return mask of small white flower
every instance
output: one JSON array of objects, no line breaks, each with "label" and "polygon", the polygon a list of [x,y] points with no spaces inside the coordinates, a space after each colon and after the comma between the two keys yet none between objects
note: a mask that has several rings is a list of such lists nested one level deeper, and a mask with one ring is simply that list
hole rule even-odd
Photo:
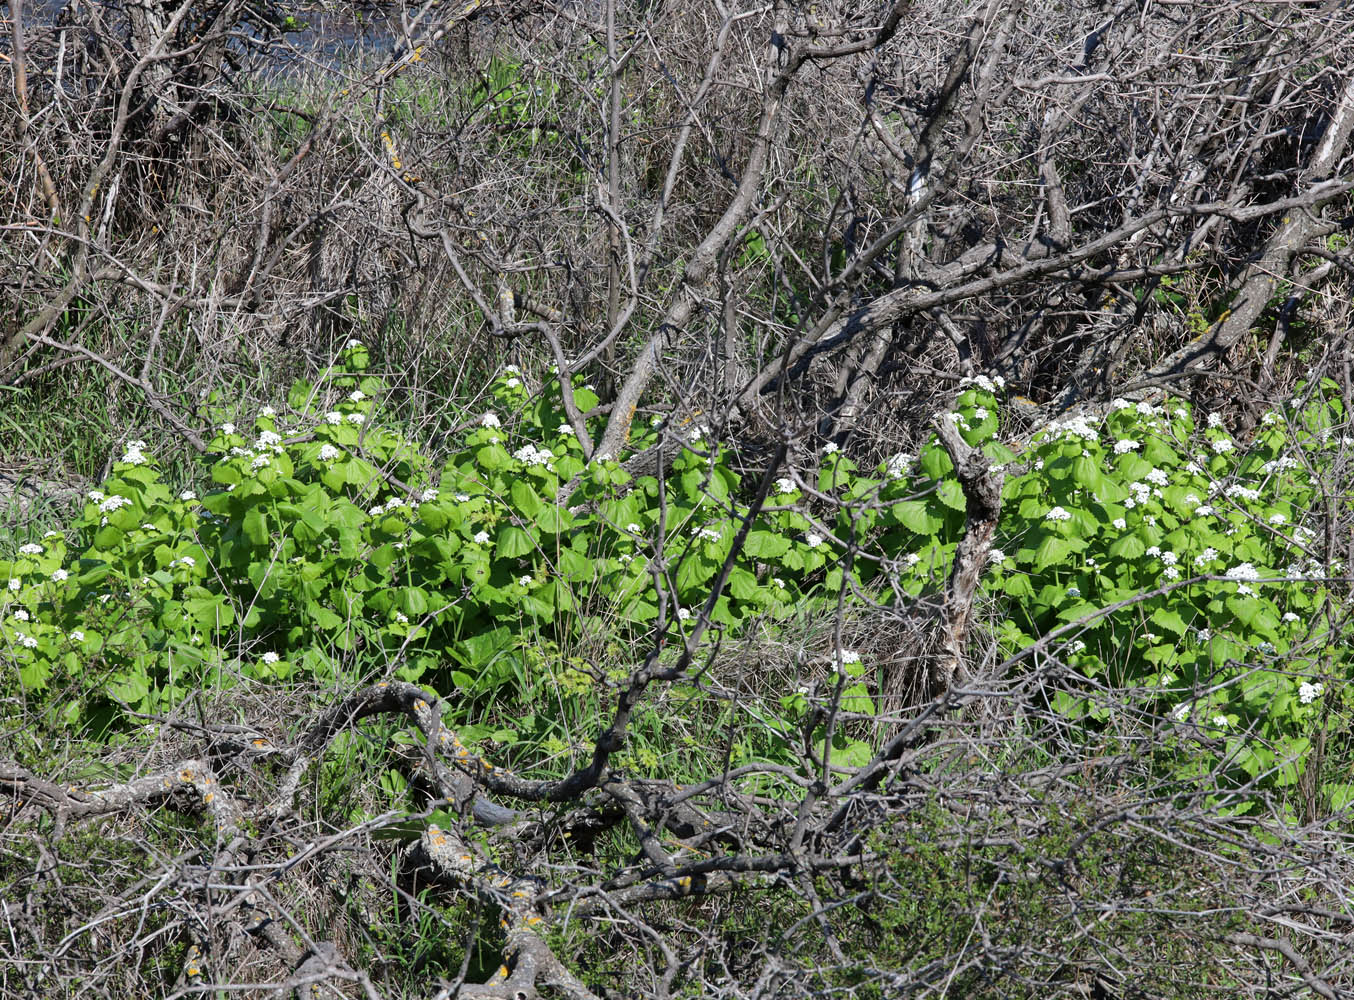
[{"label": "small white flower", "polygon": [[407,505],[404,500],[398,497],[394,497],[387,501],[386,506],[387,510],[391,510],[403,508]]},{"label": "small white flower", "polygon": [[38,647],[38,640],[21,632],[15,632],[15,637],[21,646],[31,649]]},{"label": "small white flower", "polygon": [[1149,416],[1157,415],[1160,411],[1148,402],[1144,401],[1137,404],[1136,409],[1140,415]]},{"label": "small white flower", "polygon": [[129,506],[133,503],[130,499],[117,495],[113,495],[104,500],[100,505],[100,510],[104,513],[111,513],[125,506]]},{"label": "small white flower", "polygon": [[1127,409],[1131,409],[1134,405],[1129,401],[1122,398],[1114,398],[1110,404],[1110,409],[1115,412]]},{"label": "small white flower", "polygon": [[1214,514],[1215,510],[1211,505],[1201,504],[1196,508],[1195,513],[1196,516],[1210,516]]},{"label": "small white flower", "polygon": [[1056,506],[1045,514],[1046,520],[1055,521],[1065,521],[1070,520],[1072,515],[1061,506]]},{"label": "small white flower", "polygon": [[325,421],[331,425],[338,425],[342,423],[343,415],[337,411],[328,411],[325,415]]},{"label": "small white flower", "polygon": [[1225,576],[1230,579],[1254,581],[1259,579],[1259,573],[1251,563],[1247,562],[1230,568],[1225,572]]},{"label": "small white flower", "polygon": [[823,446],[822,452],[825,457],[839,452],[839,446],[834,442],[829,442]]},{"label": "small white flower", "polygon": [[490,539],[490,534],[486,531],[482,530],[473,535],[473,540],[476,544],[480,544],[482,545],[488,543]]},{"label": "small white flower", "polygon": [[1229,724],[1229,721],[1226,716],[1221,715],[1217,715],[1211,718],[1212,725],[1217,728],[1227,728]]},{"label": "small white flower", "polygon": [[348,396],[349,401],[356,403],[360,402],[367,398],[365,393],[359,389],[355,389]]},{"label": "small white flower", "polygon": [[576,437],[576,429],[571,425],[566,423],[561,425],[558,429],[558,433],[567,436]]},{"label": "small white flower", "polygon": [[702,527],[697,532],[697,537],[702,540],[709,541],[717,541],[721,538],[721,534],[718,529],[710,527]]},{"label": "small white flower", "polygon": [[260,415],[266,417],[276,417],[276,410],[270,405],[265,405],[260,411]]},{"label": "small white flower", "polygon": [[182,556],[178,561],[186,567],[191,568],[195,567],[195,559],[190,556]]},{"label": "small white flower", "polygon": [[1161,553],[1159,546],[1154,545],[1148,547],[1145,552],[1146,555],[1150,557],[1158,557]]},{"label": "small white flower", "polygon": [[519,378],[511,377],[506,379],[504,384],[508,388],[517,388],[522,384]]},{"label": "small white flower", "polygon": [[322,445],[319,451],[318,456],[321,461],[328,462],[332,461],[338,458],[342,453],[339,448],[329,443]]},{"label": "small white flower", "polygon": [[265,455],[260,455],[251,460],[251,469],[257,470],[268,467],[270,463],[270,458]]},{"label": "small white flower", "polygon": [[220,429],[223,434],[228,435],[234,434],[236,429],[234,424],[230,422],[226,422],[221,425]]},{"label": "small white flower", "polygon": [[1174,566],[1167,566],[1163,571],[1163,577],[1168,580],[1175,580],[1179,578],[1180,574],[1180,570]]},{"label": "small white flower", "polygon": [[408,624],[409,620],[407,616],[401,612],[395,610],[393,617],[400,624]]},{"label": "small white flower", "polygon": [[1212,547],[1206,547],[1194,560],[1195,567],[1202,567],[1215,560],[1218,554],[1217,550]]},{"label": "small white flower", "polygon": [[376,505],[369,509],[369,515],[373,517],[378,517],[383,516],[386,512],[385,506],[381,505]]},{"label": "small white flower", "polygon": [[1221,428],[1224,422],[1222,416],[1218,413],[1214,412],[1207,415],[1207,426],[1211,428]]},{"label": "small white flower", "polygon": [[1155,468],[1146,473],[1145,478],[1147,481],[1157,486],[1163,487],[1169,484],[1169,476],[1163,469]]},{"label": "small white flower", "polygon": [[359,340],[354,338],[348,340],[345,345],[345,349],[359,349],[363,347],[363,343]]},{"label": "small white flower", "polygon": [[280,661],[280,655],[272,651],[267,651],[262,654],[261,659],[263,663],[270,664],[274,664]]},{"label": "small white flower", "polygon": [[438,499],[438,490],[434,488],[427,488],[420,495],[420,502],[432,502]]},{"label": "small white flower", "polygon": [[189,502],[196,500],[197,496],[195,492],[191,490],[184,490],[179,495],[180,501]]},{"label": "small white flower", "polygon": [[1233,499],[1238,498],[1253,502],[1259,498],[1260,492],[1258,489],[1245,487],[1238,484],[1233,484],[1228,486],[1225,492],[1226,496]]},{"label": "small white flower", "polygon": [[513,375],[520,375],[521,371],[519,367],[512,364],[504,365],[503,372],[504,374]]},{"label": "small white flower", "polygon": [[96,490],[92,490],[87,495],[89,500],[97,503],[101,502],[105,499],[105,495],[103,492]]},{"label": "small white flower", "polygon": [[74,630],[69,633],[69,639],[74,642],[84,642],[85,636],[81,630]]},{"label": "small white flower", "polygon": [[1123,517],[1113,519],[1112,524],[1118,530],[1122,531],[1126,529],[1126,521]]},{"label": "small white flower", "polygon": [[518,584],[523,587],[529,587],[534,583],[534,578],[530,575],[523,575],[518,579]]},{"label": "small white flower", "polygon": [[20,621],[29,621],[30,616],[27,610],[22,608],[19,608],[14,611],[12,615],[13,618]]},{"label": "small white flower", "polygon": [[771,580],[772,584],[779,589],[785,589],[785,583],[783,579],[778,577],[773,577]]},{"label": "small white flower", "polygon": [[365,421],[365,415],[361,413],[351,413],[346,416],[346,420],[350,423],[356,425],[362,425]]},{"label": "small white flower", "polygon": [[690,609],[682,608],[678,608],[676,612],[677,618],[682,621],[690,620],[691,615]]},{"label": "small white flower", "polygon": [[775,485],[778,493],[783,494],[788,494],[794,492],[797,488],[793,480],[787,477],[782,477],[777,479]]},{"label": "small white flower", "polygon": [[989,412],[985,407],[975,407],[974,414],[975,419],[980,420],[985,420]]},{"label": "small white flower", "polygon": [[916,553],[909,553],[905,558],[906,565],[912,567],[916,565],[920,562],[921,558],[920,554]]},{"label": "small white flower", "polygon": [[1068,587],[1066,592],[1069,597],[1075,598],[1079,598],[1081,594],[1080,588],[1074,585]]},{"label": "small white flower", "polygon": [[280,435],[273,431],[269,430],[265,430],[260,433],[255,446],[260,449],[269,448],[275,448],[281,445],[282,439]]},{"label": "small white flower", "polygon": [[18,552],[24,555],[40,555],[43,550],[41,545],[34,543],[27,543],[19,547]]},{"label": "small white flower", "polygon": [[1235,447],[1234,442],[1229,438],[1218,438],[1210,442],[1210,446],[1214,452],[1221,455],[1233,451]]},{"label": "small white flower", "polygon": [[1275,526],[1281,526],[1287,522],[1287,517],[1281,513],[1275,513],[1268,518],[1268,524]]},{"label": "small white flower", "polygon": [[1002,563],[1006,558],[1005,554],[1000,549],[993,548],[989,551],[988,558],[988,563]]},{"label": "small white flower", "polygon": [[915,460],[913,455],[901,452],[887,458],[885,465],[885,470],[888,477],[894,479],[903,477],[911,463]]},{"label": "small white flower", "polygon": [[63,582],[69,578],[69,572],[63,568],[59,568],[51,573],[51,579],[55,582]]},{"label": "small white flower", "polygon": [[1194,493],[1189,493],[1184,498],[1184,503],[1195,505],[1199,505],[1201,502],[1200,498]]},{"label": "small white flower", "polygon": [[1208,628],[1201,628],[1197,630],[1197,636],[1200,642],[1206,642],[1210,640],[1212,636],[1211,630]]},{"label": "small white flower", "polygon": [[488,428],[497,428],[501,427],[501,422],[497,415],[491,412],[485,412],[480,419],[480,426]]},{"label": "small white flower", "polygon": [[1114,453],[1121,455],[1136,450],[1141,447],[1140,442],[1132,439],[1120,439],[1114,444],[1113,449]]},{"label": "small white flower", "polygon": [[121,459],[123,463],[134,465],[139,465],[147,463],[147,458],[144,453],[145,441],[134,441],[128,442],[126,450]]},{"label": "small white flower", "polygon": [[1281,418],[1277,413],[1271,411],[1266,413],[1262,416],[1261,421],[1262,425],[1267,426],[1271,426],[1280,422]]},{"label": "small white flower", "polygon": [[806,535],[805,542],[811,548],[817,548],[823,543],[824,539],[819,535],[815,533],[810,533]]},{"label": "small white flower", "polygon": [[1086,644],[1084,640],[1076,640],[1068,644],[1067,651],[1069,654],[1074,655],[1084,652],[1086,648]]},{"label": "small white flower", "polygon": [[1302,682],[1299,687],[1299,699],[1302,704],[1309,704],[1321,697],[1324,692],[1324,685],[1320,683],[1316,683]]},{"label": "small white flower", "polygon": [[1282,620],[1289,623],[1300,621],[1300,616],[1292,611],[1283,613]]},{"label": "small white flower", "polygon": [[46,532],[42,536],[44,540],[53,538],[62,537],[60,532],[54,530],[50,530]]},{"label": "small white flower", "polygon": [[1191,705],[1188,703],[1181,703],[1172,713],[1177,722],[1183,722],[1187,720],[1191,713]]}]

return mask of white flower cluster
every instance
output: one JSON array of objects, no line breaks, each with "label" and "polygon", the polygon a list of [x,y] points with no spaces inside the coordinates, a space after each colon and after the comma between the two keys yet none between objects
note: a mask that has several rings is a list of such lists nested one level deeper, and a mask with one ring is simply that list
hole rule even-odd
[{"label": "white flower cluster", "polygon": [[1310,704],[1320,697],[1324,692],[1324,685],[1321,683],[1312,683],[1303,681],[1299,687],[1299,701],[1303,704]]},{"label": "white flower cluster", "polygon": [[473,535],[473,541],[477,544],[483,545],[489,542],[490,536],[487,531],[482,530]]},{"label": "white flower cluster", "polygon": [[1301,463],[1296,458],[1286,455],[1276,459],[1265,463],[1262,467],[1262,471],[1267,475],[1272,475],[1276,473],[1299,467]]},{"label": "white flower cluster", "polygon": [[710,527],[701,527],[696,533],[698,539],[706,541],[718,541],[721,537],[721,533],[718,529]]},{"label": "white flower cluster", "polygon": [[1005,379],[999,375],[989,378],[983,375],[962,378],[959,383],[959,388],[965,388],[969,386],[974,386],[986,392],[993,393],[1000,389],[1005,387]]},{"label": "white flower cluster", "polygon": [[782,494],[789,494],[795,492],[797,487],[793,480],[787,477],[781,477],[776,480],[775,485],[777,493]]},{"label": "white flower cluster", "polygon": [[1210,446],[1215,453],[1220,455],[1228,453],[1234,450],[1236,444],[1229,438],[1224,437],[1215,439],[1210,442]]},{"label": "white flower cluster", "polygon": [[55,582],[63,582],[68,579],[69,575],[68,571],[63,568],[58,568],[52,572],[51,579]]},{"label": "white flower cluster", "polygon": [[438,490],[434,488],[427,488],[420,495],[420,502],[424,502],[424,503],[436,501],[438,498]]},{"label": "white flower cluster", "polygon": [[818,548],[824,541],[823,537],[815,533],[808,533],[805,538],[805,543],[811,548]]},{"label": "white flower cluster", "polygon": [[318,456],[321,461],[330,462],[338,458],[341,454],[340,449],[329,443],[322,445],[319,451]]},{"label": "white flower cluster", "polygon": [[1238,580],[1255,581],[1259,579],[1260,574],[1250,562],[1246,562],[1230,568],[1225,572],[1225,576],[1230,579]]},{"label": "white flower cluster", "polygon": [[1207,415],[1207,426],[1211,428],[1222,428],[1224,424],[1222,416],[1218,413],[1214,412]]},{"label": "white flower cluster", "polygon": [[1242,499],[1248,501],[1253,502],[1259,499],[1260,493],[1259,489],[1245,487],[1239,484],[1231,484],[1225,489],[1225,494],[1228,498],[1235,499]]},{"label": "white flower cluster", "polygon": [[1201,568],[1212,562],[1217,558],[1218,554],[1217,550],[1212,547],[1206,547],[1194,560],[1195,566]]},{"label": "white flower cluster", "polygon": [[23,555],[40,555],[43,551],[43,547],[36,543],[27,543],[19,547],[18,552]]},{"label": "white flower cluster", "polygon": [[905,476],[910,465],[915,460],[915,456],[901,451],[889,457],[885,463],[885,473],[891,479],[897,479]]},{"label": "white flower cluster", "polygon": [[1051,437],[1058,437],[1064,435],[1068,435],[1090,441],[1098,441],[1099,437],[1098,431],[1091,425],[1086,415],[1078,413],[1063,420],[1054,420],[1047,425],[1046,432]]},{"label": "white flower cluster", "polygon": [[1121,455],[1138,449],[1142,446],[1139,441],[1131,439],[1120,439],[1114,443],[1113,450],[1116,455]]},{"label": "white flower cluster", "polygon": [[1060,506],[1056,506],[1048,511],[1045,516],[1046,520],[1055,521],[1066,521],[1070,520],[1072,515],[1065,509]]},{"label": "white flower cluster", "polygon": [[480,426],[488,428],[501,428],[501,422],[498,416],[491,412],[487,412],[480,418]]},{"label": "white flower cluster", "polygon": [[993,564],[1004,562],[1007,557],[1001,549],[993,548],[989,551],[988,558],[988,562]]},{"label": "white flower cluster", "polygon": [[342,423],[343,415],[337,411],[328,411],[325,415],[325,421],[331,425],[338,425]]},{"label": "white flower cluster", "polygon": [[537,466],[546,467],[555,456],[549,449],[537,449],[534,445],[528,444],[513,453],[514,458],[530,466]]},{"label": "white flower cluster", "polygon": [[121,462],[133,465],[141,465],[146,463],[148,459],[144,452],[146,445],[145,441],[137,440],[128,442],[125,453],[121,456]]},{"label": "white flower cluster", "polygon": [[128,498],[117,495],[113,495],[102,501],[99,505],[100,511],[106,514],[114,512],[123,507],[132,505],[132,501]]},{"label": "white flower cluster", "polygon": [[1134,404],[1123,398],[1114,398],[1109,405],[1112,412],[1117,412],[1128,409],[1132,409]]},{"label": "white flower cluster", "polygon": [[1168,485],[1169,481],[1169,476],[1164,470],[1157,468],[1153,468],[1146,473],[1144,478],[1150,483],[1159,487],[1164,487]]}]

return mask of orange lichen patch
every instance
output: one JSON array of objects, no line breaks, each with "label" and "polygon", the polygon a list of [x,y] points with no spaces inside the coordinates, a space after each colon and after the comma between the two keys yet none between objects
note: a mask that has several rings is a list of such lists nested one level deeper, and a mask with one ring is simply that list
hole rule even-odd
[{"label": "orange lichen patch", "polygon": [[203,797],[203,801],[206,803],[211,803],[214,799],[214,793],[210,792],[206,792]]}]

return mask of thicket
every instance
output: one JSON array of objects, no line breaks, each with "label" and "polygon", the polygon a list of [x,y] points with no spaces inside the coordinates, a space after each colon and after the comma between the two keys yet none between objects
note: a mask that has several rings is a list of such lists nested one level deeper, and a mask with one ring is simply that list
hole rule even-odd
[{"label": "thicket", "polygon": [[112,0],[68,6],[48,24],[12,3],[0,96],[7,202],[0,229],[0,488],[39,469],[39,495],[14,494],[0,548],[0,997],[96,995],[635,996],[1340,996],[1352,982],[1350,734],[1350,177],[1354,36],[1344,9],[1242,2],[1044,9],[918,5],[393,5],[376,50],[332,59],[291,11],[240,0],[189,0],[175,9]]}]

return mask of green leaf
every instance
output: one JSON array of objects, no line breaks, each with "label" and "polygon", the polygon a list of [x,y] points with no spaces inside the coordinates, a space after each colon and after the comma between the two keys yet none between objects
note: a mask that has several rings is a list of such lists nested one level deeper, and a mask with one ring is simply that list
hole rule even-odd
[{"label": "green leaf", "polygon": [[792,545],[791,541],[778,533],[762,529],[753,529],[748,534],[744,548],[744,553],[750,558],[762,560],[777,559],[788,551]]},{"label": "green leaf", "polygon": [[892,516],[902,525],[915,533],[926,536],[935,534],[944,524],[943,519],[930,513],[926,504],[921,501],[911,500],[894,504],[891,510]]},{"label": "green leaf", "polygon": [[1151,615],[1149,620],[1154,624],[1179,636],[1183,635],[1187,631],[1187,626],[1180,614],[1167,608],[1158,608]]},{"label": "green leaf", "polygon": [[946,480],[940,484],[937,493],[938,498],[943,504],[952,509],[958,511],[966,511],[967,504],[960,484],[954,480]]},{"label": "green leaf", "polygon": [[526,518],[535,520],[542,507],[542,500],[527,481],[520,479],[513,481],[510,493],[515,508]]},{"label": "green leaf", "polygon": [[1052,565],[1063,564],[1072,550],[1072,546],[1068,541],[1050,533],[1041,543],[1035,553],[1035,570],[1040,571]]},{"label": "green leaf", "polygon": [[261,546],[267,543],[270,539],[268,528],[268,521],[266,513],[257,507],[251,507],[244,516],[242,526],[245,535],[253,544]]},{"label": "green leaf", "polygon": [[529,554],[536,551],[536,544],[529,534],[521,528],[513,525],[503,525],[498,531],[496,539],[496,549],[498,554],[504,557],[512,558]]}]

